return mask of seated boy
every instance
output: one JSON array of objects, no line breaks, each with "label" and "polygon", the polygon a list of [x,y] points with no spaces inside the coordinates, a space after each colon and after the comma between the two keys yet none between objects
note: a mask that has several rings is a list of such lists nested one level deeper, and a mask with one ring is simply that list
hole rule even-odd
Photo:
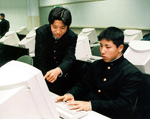
[{"label": "seated boy", "polygon": [[[72,109],[77,109],[78,111],[85,110],[92,110],[107,116],[111,118],[122,118],[129,119],[134,111],[136,106],[138,95],[138,91],[141,85],[142,77],[141,79],[142,74],[139,70],[126,59],[124,57],[122,53],[122,51],[124,47],[123,42],[124,44],[124,36],[123,32],[119,29],[115,27],[110,27],[106,29],[98,36],[98,37],[100,41],[100,50],[102,58],[101,60],[98,60],[93,63],[90,68],[86,75],[85,75],[83,80],[78,83],[70,90],[63,96],[57,97],[56,102],[61,100],[65,101],[69,100],[69,105],[76,105],[71,108]],[[82,97],[82,101],[75,101],[77,100],[81,100],[81,96]]]}]

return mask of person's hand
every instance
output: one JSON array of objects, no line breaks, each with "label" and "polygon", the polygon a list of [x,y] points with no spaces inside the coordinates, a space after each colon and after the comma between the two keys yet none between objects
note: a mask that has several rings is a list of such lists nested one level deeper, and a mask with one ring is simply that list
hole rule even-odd
[{"label": "person's hand", "polygon": [[71,100],[73,101],[69,101],[68,104],[69,105],[73,105],[75,106],[71,106],[70,109],[72,110],[77,109],[77,111],[90,111],[91,109],[91,102],[85,101],[77,101]]},{"label": "person's hand", "polygon": [[61,69],[58,67],[56,68],[51,70],[47,72],[45,76],[44,77],[46,80],[52,83],[55,82],[59,74],[61,73]]},{"label": "person's hand", "polygon": [[65,101],[63,102],[68,101],[73,101],[74,99],[73,95],[69,94],[65,94],[64,96],[60,96],[56,98],[55,102],[61,101]]}]

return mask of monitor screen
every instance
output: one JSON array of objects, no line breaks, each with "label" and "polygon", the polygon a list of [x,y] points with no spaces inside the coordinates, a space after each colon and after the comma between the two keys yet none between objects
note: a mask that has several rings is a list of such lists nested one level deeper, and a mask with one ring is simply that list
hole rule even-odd
[{"label": "monitor screen", "polygon": [[90,47],[89,42],[89,40],[87,36],[78,36],[76,47],[76,52],[75,53],[76,59],[78,59],[81,60],[79,59],[90,58],[92,56]]},{"label": "monitor screen", "polygon": [[89,39],[90,44],[92,44],[98,41],[97,35],[96,34],[96,30],[93,28],[84,28],[83,30],[82,28],[81,34],[80,32],[79,36],[87,36]]},{"label": "monitor screen", "polygon": [[124,56],[126,58],[134,65],[143,73],[145,73],[150,74],[150,41],[131,41],[129,44],[129,46],[127,50],[125,51]]},{"label": "monitor screen", "polygon": [[6,33],[5,36],[4,36],[0,39],[0,43],[14,46],[18,46],[19,41],[20,41],[15,31],[10,31]]},{"label": "monitor screen", "polygon": [[[55,106],[54,99],[53,99],[51,94],[49,91],[44,78],[41,71],[34,67],[25,63],[17,61],[11,61],[1,67],[0,70],[0,113],[1,111],[0,116],[2,119],[31,119],[29,118],[36,119],[58,119],[59,117],[58,113]],[[9,75],[6,74],[10,73],[9,74]]]},{"label": "monitor screen", "polygon": [[35,33],[28,33],[30,34],[26,34],[28,35],[22,40],[18,43],[18,46],[24,48],[28,48],[29,50],[29,52],[30,54],[35,52]]},{"label": "monitor screen", "polygon": [[126,29],[124,32],[125,38],[124,39],[124,43],[127,44],[132,41],[134,40],[138,40],[139,41],[143,38],[142,31],[140,30],[130,30]]}]

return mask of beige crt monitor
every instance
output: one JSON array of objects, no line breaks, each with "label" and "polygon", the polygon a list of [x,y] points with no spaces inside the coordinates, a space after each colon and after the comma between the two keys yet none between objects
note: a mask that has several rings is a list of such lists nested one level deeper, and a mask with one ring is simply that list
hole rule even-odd
[{"label": "beige crt monitor", "polygon": [[78,36],[76,47],[75,55],[77,60],[87,61],[91,61],[92,62],[99,59],[103,59],[101,57],[97,56],[92,56],[91,50],[89,42],[89,38],[86,36]]},{"label": "beige crt monitor", "polygon": [[17,46],[18,46],[19,41],[20,41],[15,31],[10,31],[6,33],[5,36],[4,36],[0,39],[0,43],[8,45]]},{"label": "beige crt monitor", "polygon": [[81,34],[80,32],[79,36],[87,36],[90,42],[90,44],[92,44],[98,41],[97,34],[96,35],[96,30],[93,28],[84,28],[83,30],[82,28]]},{"label": "beige crt monitor", "polygon": [[26,34],[28,35],[22,40],[18,43],[19,48],[20,47],[29,49],[29,53],[32,57],[32,53],[34,56],[35,50],[35,37],[36,33],[33,32],[33,33]]},{"label": "beige crt monitor", "polygon": [[42,72],[38,69],[32,66],[22,62],[16,61],[11,61],[0,67],[0,117],[2,119],[59,119],[59,116],[56,109],[54,101],[50,92],[49,91],[44,78],[43,77]]},{"label": "beige crt monitor", "polygon": [[142,31],[140,30],[136,30],[126,29],[124,32],[125,38],[124,39],[124,43],[127,44],[132,41],[135,40],[139,41],[143,38]]},{"label": "beige crt monitor", "polygon": [[127,50],[125,51],[124,56],[126,58],[134,65],[143,73],[150,74],[150,41],[131,41],[129,44],[129,46]]},{"label": "beige crt monitor", "polygon": [[90,58],[92,55],[89,43],[89,41],[88,37],[84,36],[78,36],[76,47],[76,50],[75,54],[76,58],[80,60],[81,59],[85,58],[86,59]]},{"label": "beige crt monitor", "polygon": [[28,28],[24,26],[22,27],[21,27],[15,32],[21,35],[26,35],[30,32],[26,29]]}]

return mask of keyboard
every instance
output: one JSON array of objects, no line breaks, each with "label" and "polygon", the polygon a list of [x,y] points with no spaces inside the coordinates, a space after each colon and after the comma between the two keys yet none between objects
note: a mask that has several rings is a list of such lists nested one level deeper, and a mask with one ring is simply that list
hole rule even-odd
[{"label": "keyboard", "polygon": [[[73,105],[67,105],[67,102],[59,101],[60,102],[56,102],[55,105],[60,117],[64,119],[78,119],[83,117],[87,115],[88,115],[88,111],[80,111],[72,110],[68,109],[71,108],[69,107]],[[53,98],[56,99],[57,95],[53,94]]]}]

